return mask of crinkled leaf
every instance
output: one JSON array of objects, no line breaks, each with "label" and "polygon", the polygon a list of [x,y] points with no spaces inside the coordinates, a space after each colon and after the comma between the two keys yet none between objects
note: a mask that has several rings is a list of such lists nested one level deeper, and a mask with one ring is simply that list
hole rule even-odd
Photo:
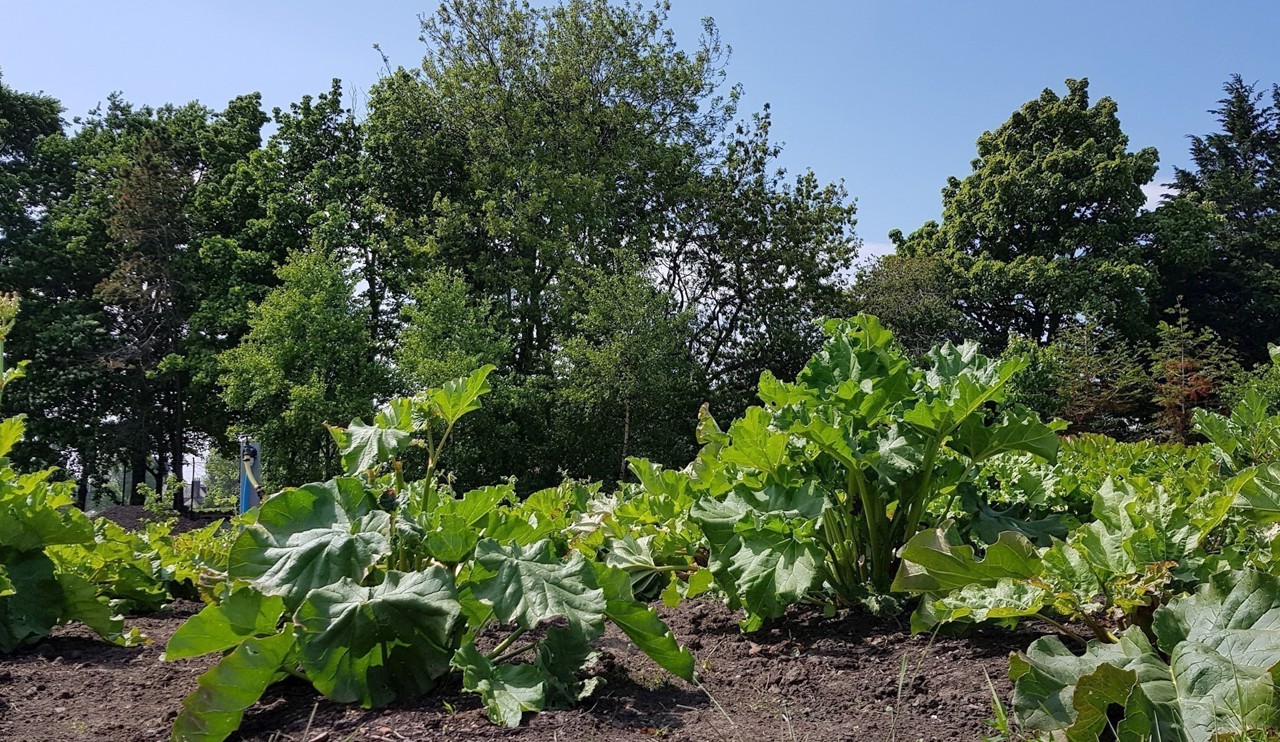
[{"label": "crinkled leaf", "polygon": [[466,414],[480,408],[479,397],[490,392],[492,388],[487,378],[496,367],[492,365],[486,365],[465,378],[460,378],[447,382],[439,389],[431,391],[431,400],[447,425],[453,425]]},{"label": "crinkled leaf", "polygon": [[335,583],[345,577],[361,581],[373,565],[389,551],[389,515],[373,509],[371,500],[358,479],[340,478],[281,492],[264,502],[258,513],[256,522],[246,526],[233,545],[229,562],[229,576],[249,580],[263,593],[284,597],[287,609],[295,608],[310,590]]},{"label": "crinkled leaf", "polygon": [[339,702],[360,702],[364,707],[383,706],[399,697],[411,697],[427,692],[438,678],[447,672],[454,649],[453,640],[461,608],[451,574],[436,566],[421,572],[388,571],[381,584],[364,588],[350,578],[312,591],[296,612],[302,664],[318,691]]},{"label": "crinkled leaf", "polygon": [[538,643],[533,662],[543,680],[545,708],[571,708],[579,701],[590,696],[603,680],[599,677],[583,678],[581,672],[596,662],[598,655],[592,648],[590,643],[595,636],[586,634],[577,626],[571,625],[552,627],[546,631],[545,637]]},{"label": "crinkled leaf", "polygon": [[15,445],[24,439],[25,421],[21,416],[12,416],[0,420],[0,457],[7,457]]},{"label": "crinkled leaf", "polygon": [[432,557],[443,563],[450,564],[457,564],[469,558],[473,552],[478,540],[477,532],[462,518],[457,516],[445,516],[440,519],[439,529],[426,534],[423,541],[425,547]]},{"label": "crinkled leaf", "polygon": [[1030,453],[1049,462],[1056,460],[1059,443],[1058,432],[1052,427],[1042,422],[1035,412],[1022,408],[1016,408],[1003,413],[997,421],[990,424],[977,415],[968,417],[956,430],[946,445],[979,463],[998,454],[1014,452]]},{"label": "crinkled leaf", "polygon": [[760,526],[740,524],[738,532],[720,549],[711,556],[711,568],[736,607],[741,607],[748,615],[743,627],[752,630],[759,627],[763,619],[781,616],[787,606],[804,598],[816,583],[823,556],[820,546],[812,538],[798,533],[786,525],[779,517],[766,519]]},{"label": "crinkled leaf", "polygon": [[550,541],[544,540],[526,547],[515,543],[505,547],[493,539],[486,538],[477,543],[475,560],[493,574],[474,585],[473,592],[477,598],[493,607],[495,615],[504,623],[515,623],[529,630],[548,618],[562,617],[583,628],[599,626],[606,608],[604,595],[596,585],[594,572],[580,552],[572,552],[566,562],[552,554]]},{"label": "crinkled leaf", "polygon": [[1052,597],[1045,588],[1026,580],[1000,579],[993,585],[971,584],[950,593],[936,602],[931,609],[935,621],[971,620],[976,622],[1033,616],[1045,607]]},{"label": "crinkled leaf", "polygon": [[670,578],[669,571],[661,570],[655,561],[652,551],[653,536],[643,536],[638,539],[629,534],[621,539],[611,539],[606,544],[607,551],[604,558],[605,564],[623,571],[629,577],[631,590],[636,593],[652,597],[662,590]]},{"label": "crinkled leaf", "polygon": [[460,498],[446,498],[439,504],[437,512],[441,517],[450,516],[461,519],[469,528],[475,526],[490,515],[501,503],[515,500],[514,486],[508,484],[493,486],[488,486],[469,491]]},{"label": "crinkled leaf", "polygon": [[377,425],[368,425],[355,418],[346,428],[329,427],[329,430],[340,451],[344,472],[349,476],[355,476],[393,460],[402,445],[408,440],[410,435],[407,431],[392,427],[384,427]]},{"label": "crinkled leaf", "polygon": [[722,461],[776,475],[786,459],[789,435],[772,429],[772,418],[768,411],[759,407],[750,407],[743,417],[731,425],[729,432],[732,443],[721,451]]},{"label": "crinkled leaf", "polygon": [[489,717],[494,723],[513,728],[519,726],[523,713],[542,711],[545,703],[544,679],[537,668],[528,664],[514,665],[504,664],[496,666],[477,650],[469,641],[459,649],[453,658],[453,666],[463,672],[463,689],[481,695]]},{"label": "crinkled leaf", "polygon": [[[1133,671],[1136,684],[1125,703],[1125,730],[1148,730],[1151,737],[1206,742],[1228,735],[1272,728],[1280,715],[1280,699],[1275,682],[1280,662],[1280,577],[1254,572],[1216,574],[1191,597],[1177,599],[1156,611],[1152,626],[1168,663],[1136,627],[1125,631],[1114,646],[1091,642],[1084,655],[1075,656],[1055,636],[1036,641],[1025,655],[1014,656],[1010,677],[1015,680],[1014,708],[1021,724],[1030,731],[1055,732],[1081,723],[1080,708],[1097,705],[1078,695],[1120,686],[1095,679],[1081,690],[1081,680],[1094,674],[1104,662],[1122,671]],[[1094,724],[1086,713],[1086,726]]]},{"label": "crinkled leaf", "polygon": [[969,526],[974,536],[984,543],[991,544],[997,542],[1001,534],[1008,531],[1018,532],[1038,547],[1049,547],[1055,539],[1064,540],[1071,530],[1079,525],[1078,521],[1069,514],[1054,513],[1041,518],[1031,518],[1024,516],[1019,506],[1013,506],[1005,510],[998,510],[969,492],[961,498],[961,508],[973,515]]}]

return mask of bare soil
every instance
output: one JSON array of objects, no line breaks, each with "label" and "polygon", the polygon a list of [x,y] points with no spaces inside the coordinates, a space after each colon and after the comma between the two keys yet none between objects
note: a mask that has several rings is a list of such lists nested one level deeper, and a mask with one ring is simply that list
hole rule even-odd
[{"label": "bare soil", "polygon": [[[694,601],[664,614],[674,631],[698,657],[700,688],[671,678],[612,631],[599,641],[605,685],[578,709],[534,714],[518,730],[499,728],[487,722],[478,698],[449,683],[419,701],[373,711],[326,702],[304,683],[290,679],[276,686],[246,715],[239,740],[316,742],[492,739],[605,742],[656,739],[760,742],[764,740],[857,741],[978,740],[987,729],[985,720],[992,715],[988,677],[1005,700],[1012,688],[1005,678],[1009,651],[1027,647],[1034,632],[981,631],[961,638],[910,636],[904,625],[853,613],[825,619],[818,609],[798,607],[771,627],[751,635],[739,634],[735,616],[720,604]],[[212,664],[212,657],[164,663],[159,659],[165,640],[200,605],[181,601],[166,612],[129,620],[153,640],[146,646],[122,649],[102,643],[81,627],[65,627],[40,644],[0,658],[0,740],[166,740],[183,698],[195,688],[197,676]]]}]

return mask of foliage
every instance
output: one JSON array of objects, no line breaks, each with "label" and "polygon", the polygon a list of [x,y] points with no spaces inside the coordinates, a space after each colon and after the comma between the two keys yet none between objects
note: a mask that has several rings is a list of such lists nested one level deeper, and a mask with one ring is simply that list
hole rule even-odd
[{"label": "foliage", "polygon": [[1231,489],[1205,491],[1191,486],[1189,479],[1167,488],[1136,476],[1126,481],[1107,480],[1095,495],[1090,521],[1043,548],[1036,548],[1018,528],[1003,531],[980,559],[972,547],[963,543],[954,529],[942,528],[917,535],[902,550],[903,566],[895,578],[894,589],[925,594],[912,622],[919,631],[941,622],[1003,620],[1056,615],[1072,622],[1085,622],[1102,640],[1114,640],[1105,624],[1144,625],[1153,609],[1197,583],[1212,533],[1223,523],[1237,496]]},{"label": "foliage", "polygon": [[857,312],[877,316],[911,355],[921,355],[943,340],[958,342],[964,339],[966,329],[962,315],[952,304],[952,276],[940,259],[931,256],[888,254],[874,259],[859,270],[851,289],[853,305]]},{"label": "foliage", "polygon": [[104,517],[93,522],[93,537],[91,541],[47,547],[47,553],[61,572],[76,575],[94,586],[99,597],[106,600],[114,612],[123,614],[148,613],[160,610],[176,596],[196,597],[210,595],[214,588],[210,579],[220,569],[225,569],[227,540],[221,521],[180,534],[173,533],[173,521],[147,523],[142,531],[129,531]]},{"label": "foliage", "polygon": [[235,457],[225,456],[215,450],[209,453],[204,462],[204,475],[203,483],[207,489],[202,509],[217,511],[234,511],[238,509],[240,490],[240,464]]},{"label": "foliage", "polygon": [[[1082,657],[1074,654],[1055,637],[1042,638],[1013,658],[1010,675],[1015,682],[1013,709],[1023,730],[1060,733],[1067,739],[1096,739],[1108,728],[1121,740],[1159,739],[1204,742],[1273,729],[1280,710],[1274,677],[1280,666],[1280,584],[1276,577],[1255,572],[1216,574],[1191,597],[1179,598],[1155,611],[1152,626],[1154,642],[1136,628],[1123,632],[1116,643],[1091,642]],[[1111,706],[1123,710],[1120,718],[1111,715]]]},{"label": "foliage", "polygon": [[1132,439],[1143,431],[1143,421],[1148,417],[1152,382],[1142,360],[1142,350],[1115,331],[1092,322],[1067,326],[1049,345],[1042,346],[1026,338],[1012,338],[1005,355],[1019,354],[1028,357],[1027,367],[1016,374],[1010,382],[1009,400],[1025,404],[1045,416],[1068,421],[1071,433],[1104,433],[1121,439]]},{"label": "foliage", "polygon": [[1024,408],[999,409],[1004,385],[1019,366],[1018,360],[995,362],[979,354],[973,344],[939,346],[916,368],[877,320],[866,315],[825,325],[828,341],[791,384],[765,373],[759,389],[765,407],[754,407],[722,433],[708,416],[699,431],[706,446],[692,465],[669,480],[654,474],[641,478],[651,495],[686,488],[698,497],[690,513],[706,537],[711,571],[733,606],[746,610],[745,628],[754,628],[826,584],[842,602],[853,603],[889,591],[898,549],[925,524],[932,503],[957,497],[960,489],[974,480],[980,463],[1005,452],[1022,451],[1050,460],[1057,452],[1057,433]]},{"label": "foliage", "polygon": [[1275,251],[1276,230],[1280,219],[1280,127],[1280,87],[1261,90],[1234,74],[1223,86],[1224,96],[1211,112],[1217,117],[1218,131],[1190,137],[1191,168],[1176,168],[1171,188],[1173,192],[1155,213],[1157,225],[1151,247],[1152,261],[1161,275],[1155,309],[1183,304],[1193,325],[1211,330],[1241,358],[1253,362],[1266,361],[1266,345],[1280,337],[1280,304],[1276,301],[1280,270]]},{"label": "foliage", "polygon": [[[124,634],[122,621],[82,575],[63,568],[51,557],[50,550],[59,545],[94,544],[94,528],[86,516],[74,506],[71,483],[51,481],[52,470],[23,474],[14,470],[8,455],[23,438],[25,427],[22,416],[0,419],[0,578],[0,651],[11,652],[19,646],[41,640],[58,622],[81,621],[104,638],[124,644],[137,641],[136,633]],[[0,392],[24,375],[25,362],[9,368],[4,362],[4,347],[18,311],[18,299],[12,295],[0,295]]]},{"label": "foliage", "polygon": [[1151,352],[1151,372],[1155,382],[1155,401],[1158,407],[1154,422],[1157,434],[1176,441],[1186,441],[1192,432],[1193,419],[1198,408],[1215,408],[1219,403],[1219,389],[1241,371],[1234,355],[1220,343],[1215,333],[1210,328],[1196,328],[1191,325],[1186,310],[1179,306],[1170,311],[1176,318],[1175,322],[1160,322],[1157,328],[1158,342]]},{"label": "foliage", "polygon": [[279,272],[282,283],[255,309],[250,320],[250,330],[242,344],[220,355],[225,402],[237,414],[239,428],[252,432],[264,447],[264,478],[269,482],[321,479],[339,470],[339,455],[322,428],[324,421],[349,419],[370,409],[366,401],[385,388],[386,382],[361,319],[353,304],[354,281],[328,253],[318,250],[295,253]]},{"label": "foliage", "polygon": [[[464,688],[481,695],[493,721],[515,727],[525,712],[571,704],[590,693],[600,680],[579,675],[594,659],[589,644],[610,620],[660,665],[688,681],[693,679],[693,658],[678,645],[652,609],[636,600],[627,572],[591,558],[595,550],[575,548],[570,523],[587,505],[593,490],[572,485],[539,492],[520,503],[511,484],[470,491],[459,496],[435,477],[441,455],[459,420],[480,407],[492,366],[410,397],[392,399],[368,425],[357,419],[344,429],[330,428],[346,474],[330,480],[282,490],[250,514],[230,550],[225,597],[192,618],[173,635],[165,652],[168,659],[227,651],[223,659],[203,676],[175,723],[174,735],[182,738],[223,739],[237,727],[244,712],[274,680],[288,672],[304,677],[330,699],[371,707],[422,694],[449,672],[460,671]],[[400,451],[413,447],[426,449],[423,479],[408,479]],[[510,627],[495,645],[491,635]]]},{"label": "foliage", "polygon": [[1106,97],[1090,106],[1087,80],[1068,80],[1065,97],[1048,89],[1014,113],[1005,124],[980,136],[972,173],[963,179],[950,178],[943,192],[943,223],[930,223],[905,238],[897,230],[891,236],[900,255],[936,257],[946,265],[956,289],[954,305],[992,347],[1001,348],[1011,334],[1041,342],[1053,340],[1081,313],[1131,335],[1143,329],[1133,321],[1145,314],[1144,288],[1152,279],[1137,250],[1143,228],[1138,214],[1146,199],[1141,189],[1155,177],[1157,154],[1152,147],[1128,153],[1128,138],[1121,130],[1115,101]]}]

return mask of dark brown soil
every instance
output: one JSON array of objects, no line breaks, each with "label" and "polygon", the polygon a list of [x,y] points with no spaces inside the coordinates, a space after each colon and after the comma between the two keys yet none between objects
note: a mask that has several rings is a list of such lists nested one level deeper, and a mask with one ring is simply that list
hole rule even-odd
[{"label": "dark brown soil", "polygon": [[[717,603],[696,602],[665,613],[672,628],[698,656],[701,688],[672,679],[612,631],[599,642],[606,685],[576,710],[538,713],[515,731],[496,727],[485,719],[478,699],[451,685],[420,701],[373,712],[326,702],[300,681],[279,683],[245,718],[241,739],[314,742],[494,739],[611,742],[617,740],[763,740],[857,741],[977,740],[992,712],[988,675],[1002,697],[1008,698],[1007,655],[1035,638],[1031,632],[981,632],[962,638],[911,636],[895,622],[854,615],[825,619],[817,609],[797,608],[772,628],[750,635],[739,634],[734,615]],[[166,664],[159,659],[164,641],[199,605],[180,602],[170,612],[130,620],[155,643],[130,649],[112,647],[94,639],[82,629],[66,627],[41,644],[0,659],[0,740],[165,740],[183,697],[195,688],[197,676],[213,662],[209,657]]]},{"label": "dark brown soil", "polygon": [[[120,505],[101,511],[100,515],[131,531],[137,531],[145,529],[147,523],[164,519],[149,512],[141,506]],[[181,533],[203,527],[216,520],[230,518],[232,513],[192,511],[175,515],[172,533]]]}]

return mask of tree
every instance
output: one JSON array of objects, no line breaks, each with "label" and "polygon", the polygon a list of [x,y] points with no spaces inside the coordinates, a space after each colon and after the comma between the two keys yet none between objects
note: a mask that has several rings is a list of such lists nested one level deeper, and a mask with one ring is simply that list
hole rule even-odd
[{"label": "tree", "polygon": [[935,257],[889,254],[877,258],[859,270],[850,292],[856,312],[874,315],[892,332],[897,340],[913,355],[920,355],[944,341],[962,342],[968,335],[962,316],[952,304],[951,276],[944,263]]},{"label": "tree", "polygon": [[699,365],[689,346],[691,316],[671,312],[672,298],[656,289],[643,275],[632,273],[617,277],[601,276],[586,280],[580,288],[587,309],[577,319],[577,333],[566,341],[559,373],[564,379],[556,396],[560,410],[555,440],[565,455],[564,468],[591,479],[618,480],[625,476],[627,458],[632,456],[660,461],[679,461],[695,454],[694,427],[703,389]]},{"label": "tree", "polygon": [[[450,0],[422,24],[428,51],[420,72],[388,73],[370,96],[362,170],[380,239],[404,268],[405,285],[443,268],[460,276],[490,326],[505,336],[509,352],[495,385],[491,426],[516,436],[515,456],[494,473],[539,472],[538,477],[558,477],[561,461],[573,472],[617,470],[617,447],[605,451],[594,439],[576,439],[604,458],[587,461],[587,452],[566,450],[557,434],[574,424],[560,395],[571,382],[561,371],[576,364],[564,355],[576,337],[592,345],[607,341],[581,324],[598,313],[584,287],[596,281],[638,292],[636,277],[668,298],[643,305],[666,313],[667,326],[680,329],[685,354],[697,359],[699,395],[732,412],[748,404],[762,369],[793,375],[819,342],[814,320],[843,306],[844,277],[855,251],[852,206],[841,184],[822,184],[809,172],[789,182],[777,167],[778,147],[770,141],[768,112],[734,127],[738,90],[722,90],[724,51],[709,20],[700,43],[689,52],[677,47],[667,26],[667,7],[578,0],[539,9],[504,0]],[[606,408],[625,417],[625,405]]]},{"label": "tree", "polygon": [[1267,344],[1280,339],[1280,86],[1272,86],[1269,104],[1264,102],[1264,93],[1235,74],[1224,86],[1225,96],[1211,112],[1217,116],[1222,131],[1191,138],[1192,169],[1177,168],[1171,186],[1177,193],[1157,210],[1157,226],[1152,259],[1160,274],[1158,306],[1166,309],[1181,300],[1190,322],[1213,330],[1244,359],[1257,362],[1267,359]]},{"label": "tree", "polygon": [[842,183],[821,184],[810,170],[789,183],[776,163],[781,148],[769,140],[771,122],[767,108],[748,125],[740,123],[724,144],[724,156],[708,163],[709,175],[692,177],[673,232],[658,243],[653,270],[659,286],[674,298],[673,309],[692,316],[691,348],[700,363],[719,414],[736,415],[752,400],[761,371],[768,370],[781,378],[792,378],[821,344],[818,319],[850,314],[846,289],[859,243],[853,232],[856,211]]},{"label": "tree", "polygon": [[340,470],[337,452],[324,424],[344,424],[352,418],[372,414],[372,400],[389,391],[385,371],[376,361],[363,310],[354,299],[355,283],[347,268],[329,252],[315,247],[294,252],[278,273],[281,284],[250,312],[250,331],[237,346],[219,355],[225,402],[232,411],[236,431],[253,435],[263,444],[264,475],[270,483],[283,486],[324,479]]},{"label": "tree", "polygon": [[535,9],[504,0],[451,0],[423,22],[423,38],[429,46],[415,105],[439,120],[423,132],[444,163],[461,162],[460,183],[435,195],[431,244],[446,265],[461,271],[480,295],[493,300],[499,324],[510,328],[515,368],[522,374],[550,372],[557,333],[570,325],[579,307],[571,287],[580,271],[615,272],[632,257],[647,257],[671,217],[673,201],[709,152],[732,109],[715,96],[722,53],[713,26],[695,53],[681,52],[665,29],[666,11],[594,0],[574,0],[561,5]]},{"label": "tree", "polygon": [[1199,408],[1215,410],[1222,406],[1221,392],[1242,370],[1231,350],[1223,345],[1212,328],[1197,327],[1190,321],[1189,312],[1179,304],[1167,312],[1175,318],[1173,322],[1161,321],[1157,328],[1157,342],[1150,352],[1151,374],[1154,380],[1157,411],[1153,424],[1156,434],[1185,443],[1192,435],[1194,411]]},{"label": "tree", "polygon": [[1071,324],[1050,344],[1042,346],[1026,338],[1013,338],[1005,355],[1024,355],[1029,363],[1010,380],[1009,401],[1024,404],[1046,417],[1067,420],[1071,433],[1102,433],[1121,439],[1132,438],[1142,433],[1151,411],[1152,380],[1144,360],[1144,349],[1128,341],[1116,331],[1091,321]]},{"label": "tree", "polygon": [[890,235],[902,255],[938,257],[953,275],[956,287],[955,306],[991,346],[1002,347],[1012,333],[1048,343],[1070,324],[1081,313],[1127,333],[1140,334],[1145,313],[1144,290],[1152,280],[1137,250],[1145,227],[1139,214],[1146,198],[1140,189],[1154,178],[1158,156],[1153,148],[1130,152],[1118,119],[1116,102],[1105,97],[1090,107],[1087,80],[1067,80],[1067,95],[1061,96],[1048,89],[1018,110],[1005,124],[980,136],[972,173],[962,180],[952,177],[943,191],[942,224],[930,223],[905,239],[898,230]]}]

